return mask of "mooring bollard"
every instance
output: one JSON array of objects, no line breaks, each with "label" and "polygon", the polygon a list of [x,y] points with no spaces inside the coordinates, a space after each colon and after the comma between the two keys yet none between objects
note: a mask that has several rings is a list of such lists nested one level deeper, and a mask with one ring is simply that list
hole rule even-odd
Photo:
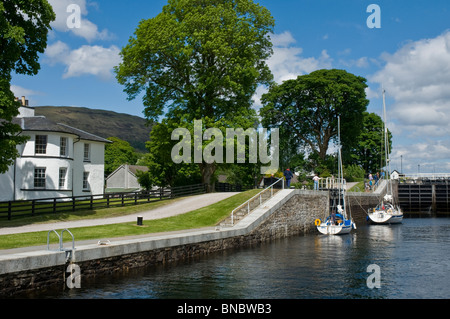
[{"label": "mooring bollard", "polygon": [[138,226],[142,226],[143,224],[143,217],[142,216],[138,216],[137,219],[137,224]]}]

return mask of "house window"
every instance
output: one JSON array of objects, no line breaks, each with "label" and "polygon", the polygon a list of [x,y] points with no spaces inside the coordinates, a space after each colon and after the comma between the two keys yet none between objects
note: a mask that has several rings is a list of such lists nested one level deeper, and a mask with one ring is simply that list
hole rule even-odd
[{"label": "house window", "polygon": [[34,173],[34,188],[45,188],[46,184],[46,168],[35,168]]},{"label": "house window", "polygon": [[90,161],[90,144],[85,143],[84,146],[84,161]]},{"label": "house window", "polygon": [[89,181],[88,183],[89,172],[83,172],[83,190],[89,190]]},{"label": "house window", "polygon": [[67,148],[67,139],[68,141],[67,137],[61,137],[60,140],[60,156],[64,156],[64,157],[68,155]]},{"label": "house window", "polygon": [[35,154],[46,154],[47,140],[47,135],[36,135],[35,142]]},{"label": "house window", "polygon": [[63,167],[59,169],[59,188],[64,188],[66,183],[66,178],[67,168]]}]

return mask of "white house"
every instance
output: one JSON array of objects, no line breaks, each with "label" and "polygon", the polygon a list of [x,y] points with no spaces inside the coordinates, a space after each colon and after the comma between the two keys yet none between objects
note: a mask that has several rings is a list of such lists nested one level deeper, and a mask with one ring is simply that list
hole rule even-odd
[{"label": "white house", "polygon": [[106,192],[129,192],[141,190],[142,188],[139,183],[136,174],[138,170],[144,172],[148,171],[148,167],[144,166],[132,165],[125,164],[120,166],[114,171],[106,178]]},{"label": "white house", "polygon": [[392,180],[393,179],[395,179],[396,180],[400,178],[400,177],[404,177],[404,175],[400,173],[396,170],[393,170],[390,176]]},{"label": "white house", "polygon": [[104,152],[105,144],[111,141],[61,123],[55,123],[42,116],[35,116],[34,109],[25,105],[19,108],[20,114],[12,121],[22,127],[22,134],[30,137],[28,141],[17,147],[20,155],[6,173],[0,175],[0,201],[36,199],[97,194],[104,194]]}]

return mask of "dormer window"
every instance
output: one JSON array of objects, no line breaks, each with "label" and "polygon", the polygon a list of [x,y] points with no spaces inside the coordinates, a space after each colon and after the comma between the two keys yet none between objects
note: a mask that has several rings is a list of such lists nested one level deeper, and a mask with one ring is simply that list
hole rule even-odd
[{"label": "dormer window", "polygon": [[47,142],[47,135],[36,135],[35,140],[35,154],[46,154]]}]

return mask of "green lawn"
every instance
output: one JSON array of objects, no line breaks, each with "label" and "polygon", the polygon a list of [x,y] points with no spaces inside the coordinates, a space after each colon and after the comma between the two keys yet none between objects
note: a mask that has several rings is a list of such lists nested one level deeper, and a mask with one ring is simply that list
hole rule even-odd
[{"label": "green lawn", "polygon": [[363,192],[365,191],[364,182],[365,181],[359,181],[361,182],[357,182],[359,183],[355,185],[350,189],[348,190],[351,192]]},{"label": "green lawn", "polygon": [[[209,206],[192,211],[188,213],[161,219],[144,221],[143,226],[136,226],[136,222],[109,225],[75,228],[70,229],[76,241],[94,239],[110,239],[116,237],[120,237],[188,229],[206,227],[215,225],[228,216],[232,210],[256,194],[260,191],[256,189],[243,192]],[[82,213],[67,213],[65,217],[53,215],[45,217],[45,215],[31,218],[23,218],[21,222],[17,221],[1,221],[0,227],[13,226],[12,223],[16,223],[16,225],[23,225],[25,219],[27,224],[43,222],[80,219],[87,218],[99,218],[107,216],[117,216],[126,212],[129,214],[150,209],[156,205],[160,206],[172,202],[168,200],[154,203],[135,206],[125,208],[102,209],[97,211],[89,211]],[[47,239],[48,231],[37,232],[7,235],[0,236],[0,249],[7,249],[32,246],[46,245]],[[70,235],[66,232],[64,234],[64,242],[67,243],[71,241]],[[57,241],[56,235],[50,236],[53,245]]]}]

